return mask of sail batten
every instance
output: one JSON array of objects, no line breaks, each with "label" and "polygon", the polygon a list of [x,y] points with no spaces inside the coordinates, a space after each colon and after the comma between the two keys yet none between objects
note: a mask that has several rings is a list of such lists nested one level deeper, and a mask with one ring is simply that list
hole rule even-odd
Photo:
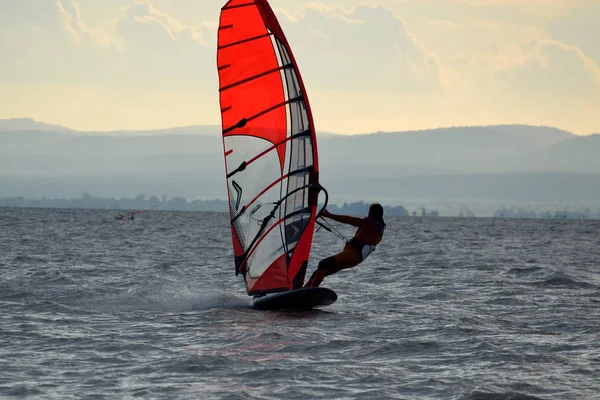
[{"label": "sail batten", "polygon": [[318,191],[318,159],[315,131],[309,104],[296,61],[275,15],[266,0],[230,0],[222,9],[218,29],[217,63],[224,157],[236,275],[242,272],[248,294],[252,295],[292,289],[302,285],[313,237]]},{"label": "sail batten", "polygon": [[275,144],[269,148],[258,154],[246,162],[246,164],[249,164],[255,161],[259,158],[263,156],[267,153],[278,148],[280,146],[287,143],[289,141],[296,138],[308,135],[310,135],[310,130],[309,130],[290,136]]},{"label": "sail batten", "polygon": [[[249,77],[233,83],[219,89],[220,91],[224,91],[230,89],[234,87],[251,81],[273,73],[279,72],[283,69],[293,67],[291,66],[293,65],[290,64],[275,68],[274,68],[270,70],[262,72],[253,76]],[[226,66],[230,66],[229,64]]]},{"label": "sail batten", "polygon": [[249,122],[279,108],[286,106],[295,102],[303,101],[304,98],[301,96],[285,101],[263,110],[247,118],[242,119],[235,125],[224,130],[223,129],[223,134],[226,135],[238,128],[242,128]]},{"label": "sail batten", "polygon": [[[255,5],[255,2],[248,2],[244,3],[235,5],[227,6],[227,5],[222,8],[222,11],[226,11],[232,9],[249,6]],[[230,1],[229,3],[231,3]]]},{"label": "sail batten", "polygon": [[218,50],[223,50],[227,48],[239,45],[264,38],[272,36],[272,33],[268,33],[244,39],[238,41],[223,45],[218,47]]},{"label": "sail batten", "polygon": [[299,215],[304,214],[310,213],[310,209],[308,208],[303,210],[299,210],[291,214],[287,215],[283,218],[281,218],[274,223],[268,230],[262,233],[262,234],[255,238],[253,245],[250,245],[246,255],[244,257],[245,260],[252,256],[254,251],[260,244],[263,239],[275,229],[281,226],[283,222],[287,219],[289,219]]}]

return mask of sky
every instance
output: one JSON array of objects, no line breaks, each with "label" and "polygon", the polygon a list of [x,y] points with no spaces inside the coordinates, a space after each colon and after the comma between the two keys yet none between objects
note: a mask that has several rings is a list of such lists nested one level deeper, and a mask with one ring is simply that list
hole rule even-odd
[{"label": "sky", "polygon": [[[317,130],[348,134],[381,131],[400,131],[443,127],[518,123],[558,127],[579,135],[600,133],[600,8],[600,0],[316,0],[270,0],[292,48],[307,89]],[[216,62],[216,36],[219,14],[225,0],[0,0],[0,118],[28,118],[81,130],[148,129],[178,126],[220,124]]]}]

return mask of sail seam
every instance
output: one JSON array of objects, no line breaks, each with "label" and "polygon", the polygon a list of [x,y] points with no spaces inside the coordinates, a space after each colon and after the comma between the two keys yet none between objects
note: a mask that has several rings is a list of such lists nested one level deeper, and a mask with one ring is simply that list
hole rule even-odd
[{"label": "sail seam", "polygon": [[304,97],[302,94],[299,96],[294,98],[275,105],[256,114],[248,118],[244,118],[239,122],[233,126],[223,130],[223,135],[228,133],[239,127],[243,127],[249,122],[261,116],[277,109],[281,107],[294,102],[303,101]]},{"label": "sail seam", "polygon": [[244,162],[237,168],[233,171],[228,174],[227,179],[242,171],[249,165],[268,153],[276,149],[283,144],[291,140],[301,137],[310,137],[311,130],[309,130],[293,135],[289,136],[285,139],[277,143],[266,149],[249,160]]},{"label": "sail seam", "polygon": [[222,50],[230,47],[242,44],[256,40],[263,38],[268,37],[272,35],[272,33],[265,33],[267,34],[263,34],[256,36],[244,39],[224,45],[218,47],[218,50]]},{"label": "sail seam", "polygon": [[[296,170],[282,176],[270,184],[258,194],[248,203],[244,205],[240,211],[231,221],[232,225],[258,198],[259,198],[267,191],[278,183],[291,176],[295,176],[304,172],[312,172],[314,167],[310,166],[300,169]],[[283,201],[287,196],[282,198]]]},{"label": "sail seam", "polygon": [[248,207],[252,204],[261,196],[267,191],[277,184],[278,183],[282,182],[283,180],[292,176],[298,175],[302,173],[311,172],[312,168],[313,167],[306,167],[304,168],[295,170],[287,174],[283,175],[264,189],[251,201],[247,204],[246,203],[246,207]]},{"label": "sail seam", "polygon": [[261,153],[248,161],[247,160],[247,164],[249,164],[253,162],[267,153],[273,150],[291,140],[301,137],[306,137],[310,136],[311,130],[306,130],[308,131],[301,132],[297,134],[289,136],[285,139],[275,144],[270,148],[265,150]]},{"label": "sail seam", "polygon": [[219,89],[220,92],[222,92],[237,86],[251,81],[262,77],[273,73],[278,72],[284,69],[293,67],[293,65],[292,64],[288,64],[286,65],[268,70],[261,73],[241,80],[225,86]]},{"label": "sail seam", "polygon": [[[308,184],[310,185],[305,185],[294,190],[288,193],[276,203],[274,209],[272,210],[272,214],[278,209],[281,204],[285,200],[292,195],[301,190],[307,189],[308,188],[313,185]],[[257,233],[260,234],[260,233],[261,232]]]},{"label": "sail seam", "polygon": [[249,2],[251,3],[246,3],[230,6],[226,6],[222,8],[222,11],[226,11],[232,9],[244,7],[249,6],[256,5],[256,3],[254,2]]},{"label": "sail seam", "polygon": [[[243,256],[243,260],[239,268],[244,268],[246,265],[249,258],[253,253],[258,246],[267,235],[275,228],[279,226],[283,222],[288,219],[297,215],[306,214],[311,212],[311,207],[307,207],[300,210],[298,210],[284,216],[277,221],[268,229],[264,232],[259,231],[247,250]],[[302,187],[303,190],[305,187]]]}]

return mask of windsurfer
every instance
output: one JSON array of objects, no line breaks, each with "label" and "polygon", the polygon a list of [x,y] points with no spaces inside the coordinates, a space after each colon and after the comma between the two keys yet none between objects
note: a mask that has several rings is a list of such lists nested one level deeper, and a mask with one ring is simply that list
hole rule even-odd
[{"label": "windsurfer", "polygon": [[368,216],[364,219],[343,215],[339,215],[333,214],[324,209],[321,213],[321,217],[326,217],[338,222],[352,225],[358,228],[353,238],[348,241],[341,252],[333,256],[326,258],[319,263],[317,269],[313,274],[304,287],[318,287],[325,277],[336,273],[344,269],[351,268],[361,263],[370,254],[375,250],[375,246],[382,240],[383,235],[386,225],[383,219],[383,207],[377,203],[373,203],[369,209]]}]

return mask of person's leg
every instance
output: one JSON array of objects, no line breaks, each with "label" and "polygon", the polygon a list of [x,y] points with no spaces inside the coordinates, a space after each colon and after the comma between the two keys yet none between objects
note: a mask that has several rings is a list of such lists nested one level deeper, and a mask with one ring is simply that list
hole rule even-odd
[{"label": "person's leg", "polygon": [[318,287],[321,283],[325,277],[325,276],[330,275],[335,272],[329,272],[336,269],[336,265],[335,256],[331,256],[319,262],[318,267],[314,272],[311,277],[305,285],[304,287]]},{"label": "person's leg", "polygon": [[353,267],[359,264],[361,260],[361,256],[353,249],[349,248],[345,248],[342,252],[333,256],[327,258],[318,263],[318,267],[304,287],[306,288],[311,287],[317,287],[321,284],[325,277],[338,272],[344,269]]}]

